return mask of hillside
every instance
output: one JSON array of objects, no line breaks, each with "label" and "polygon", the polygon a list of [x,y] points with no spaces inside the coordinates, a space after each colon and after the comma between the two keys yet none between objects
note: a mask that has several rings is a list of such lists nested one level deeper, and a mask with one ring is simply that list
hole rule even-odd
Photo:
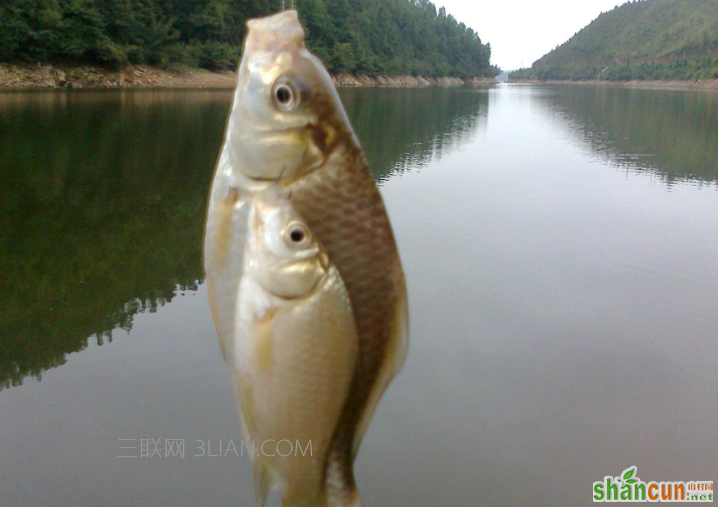
[{"label": "hillside", "polygon": [[[0,5],[0,63],[53,63],[101,66],[115,68],[130,64],[160,67],[184,66],[221,70],[235,67],[239,57],[247,19],[276,12],[282,4],[281,0],[4,0]],[[473,77],[495,75],[490,64],[491,47],[482,43],[477,33],[427,0],[296,0],[295,5],[307,30],[307,44],[326,64],[330,71],[365,74]]]},{"label": "hillside", "polygon": [[535,62],[530,69],[523,69],[511,74],[511,80],[531,79],[550,80],[608,80],[615,81],[638,80],[692,80],[718,78],[718,0],[640,0],[627,3],[601,15],[566,42]]}]

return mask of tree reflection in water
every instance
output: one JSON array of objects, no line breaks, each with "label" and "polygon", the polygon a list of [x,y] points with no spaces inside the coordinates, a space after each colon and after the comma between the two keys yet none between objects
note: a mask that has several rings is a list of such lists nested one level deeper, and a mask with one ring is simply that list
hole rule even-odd
[{"label": "tree reflection in water", "polygon": [[[0,94],[0,269],[0,291],[4,296],[0,311],[0,388],[20,384],[27,375],[40,379],[44,370],[64,364],[69,353],[84,349],[93,336],[101,345],[117,327],[130,331],[136,313],[155,310],[181,292],[194,290],[202,283],[201,248],[207,194],[231,99],[230,91],[127,91],[107,92]],[[417,90],[341,90],[341,94],[377,180],[420,166],[470,135],[486,120],[488,94],[473,90],[421,89]]]}]

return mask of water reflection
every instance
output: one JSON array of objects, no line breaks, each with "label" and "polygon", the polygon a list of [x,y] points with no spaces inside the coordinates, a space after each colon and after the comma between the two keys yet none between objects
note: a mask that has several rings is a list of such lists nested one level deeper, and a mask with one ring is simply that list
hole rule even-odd
[{"label": "water reflection", "polygon": [[574,132],[589,144],[592,151],[610,163],[627,171],[648,172],[654,174],[669,186],[677,182],[689,182],[699,185],[718,183],[718,95],[713,93],[618,89],[610,89],[598,87],[575,86],[560,88],[554,92],[537,96],[556,114],[566,119]]},{"label": "water reflection", "polygon": [[[569,88],[501,86],[484,95],[467,91],[347,90],[356,96],[349,109],[378,175],[389,175],[383,189],[410,285],[412,349],[401,375],[390,387],[369,429],[356,465],[367,506],[585,505],[593,481],[637,465],[641,478],[701,478],[716,466],[716,301],[718,287],[718,193],[696,187],[716,179],[706,175],[671,188],[653,181],[668,169],[658,119],[643,136],[645,143],[618,148],[626,140],[612,133],[600,134],[616,123],[631,140],[646,126],[637,124],[631,129],[604,118],[598,101],[595,118],[581,118],[581,97],[563,98],[545,94],[573,93]],[[83,347],[89,337],[120,325],[133,326],[128,338],[118,328],[112,346],[94,347],[95,337],[81,354],[70,354],[66,365],[44,373],[45,381],[0,391],[0,467],[4,505],[254,505],[251,464],[246,457],[216,457],[219,441],[240,437],[232,387],[215,340],[198,251],[202,233],[204,202],[230,93],[0,95],[0,364],[3,378],[19,380],[63,361],[66,354]],[[187,458],[118,460],[118,438],[186,438]],[[662,109],[669,136],[698,140],[686,159],[715,161],[712,132],[700,129],[707,122],[681,118],[692,134],[676,132],[674,106],[642,106],[658,115]],[[606,157],[661,153],[625,169],[642,175],[627,177],[605,165]],[[438,116],[430,102],[453,93],[470,113]],[[419,165],[435,155],[442,158],[421,169],[390,177],[412,156]],[[195,457],[197,439],[211,440],[214,457]],[[378,119],[368,104],[384,102],[392,117]],[[609,142],[585,142],[586,136],[609,135],[614,148],[601,152]],[[665,100],[692,104],[680,91]],[[380,127],[400,124],[411,135]],[[592,90],[576,90],[591,102]]]},{"label": "water reflection", "polygon": [[201,93],[179,99],[171,94],[129,93],[0,95],[0,177],[4,194],[0,202],[0,288],[8,296],[0,310],[0,385],[19,384],[26,375],[40,376],[42,371],[64,363],[66,354],[83,349],[92,335],[101,342],[116,326],[129,330],[135,313],[152,310],[175,297],[177,290],[194,289],[201,280],[200,244],[206,189],[222,131],[227,101],[226,94]]},{"label": "water reflection", "polygon": [[[130,331],[136,313],[155,310],[183,291],[196,289],[203,279],[200,250],[207,193],[232,94],[223,92],[132,92],[0,94],[0,224],[0,293],[8,295],[0,308],[0,388],[20,384],[28,374],[40,378],[44,370],[63,364],[67,354],[84,349],[94,336],[100,344],[117,327]],[[343,99],[378,179],[417,166],[471,135],[485,116],[488,102],[486,92],[431,89],[427,90],[342,90]]]},{"label": "water reflection", "polygon": [[433,159],[440,159],[443,153],[455,146],[460,145],[480,129],[485,128],[489,103],[487,90],[434,88],[417,89],[341,89],[341,95],[348,114],[360,139],[376,179],[385,180],[395,173],[402,173],[407,170],[421,167]]}]

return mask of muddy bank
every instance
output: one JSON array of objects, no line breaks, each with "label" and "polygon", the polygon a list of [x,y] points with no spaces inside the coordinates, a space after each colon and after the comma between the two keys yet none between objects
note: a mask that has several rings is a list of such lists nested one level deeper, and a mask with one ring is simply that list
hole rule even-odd
[{"label": "muddy bank", "polygon": [[536,80],[509,80],[509,83],[516,84],[547,85],[584,85],[608,87],[619,88],[644,89],[669,90],[711,90],[718,91],[718,79],[694,81],[641,81],[637,80],[631,81],[616,81],[594,80],[583,81],[551,80],[544,81]]},{"label": "muddy bank", "polygon": [[333,77],[333,81],[337,86],[348,87],[414,87],[440,86],[462,86],[466,85],[477,86],[488,86],[498,83],[494,78],[476,78],[465,80],[453,77],[426,78],[421,76],[356,76],[348,74],[340,74]]},{"label": "muddy bank", "polygon": [[96,88],[233,88],[236,83],[236,72],[212,72],[200,70],[172,71],[143,67],[129,67],[119,70],[109,70],[101,68],[84,66],[76,67],[65,67],[46,65],[41,66],[0,64],[0,89],[33,89],[66,88],[75,89]]},{"label": "muddy bank", "polygon": [[[0,89],[42,89],[65,88],[74,89],[97,88],[103,89],[122,88],[233,88],[236,83],[236,73],[231,71],[213,72],[202,70],[178,70],[172,71],[140,66],[132,66],[119,70],[109,70],[101,68],[84,66],[74,67],[0,64]],[[497,83],[494,78],[477,78],[465,81],[458,78],[428,78],[409,76],[353,76],[346,73],[332,77],[337,86],[354,87],[369,87],[373,86],[390,87],[459,86],[467,85],[486,86]]]}]

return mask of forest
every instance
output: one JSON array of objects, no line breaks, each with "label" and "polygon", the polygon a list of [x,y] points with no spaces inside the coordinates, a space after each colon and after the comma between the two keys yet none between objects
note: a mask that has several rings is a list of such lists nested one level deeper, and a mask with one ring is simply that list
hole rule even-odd
[{"label": "forest", "polygon": [[[248,19],[273,13],[282,7],[282,0],[3,0],[0,4],[0,62],[85,64],[116,68],[131,64],[142,64],[171,69],[184,67],[216,70],[236,68]],[[324,61],[330,71],[372,75],[421,75],[429,77],[452,76],[465,78],[497,75],[497,69],[490,64],[491,46],[483,43],[476,32],[427,0],[294,0],[294,4],[306,28],[308,47]]]},{"label": "forest", "polygon": [[547,80],[606,80],[615,81],[638,80],[694,80],[718,78],[718,0],[633,0],[604,13],[566,42],[538,60],[530,68],[512,72],[510,80],[532,79]]}]

